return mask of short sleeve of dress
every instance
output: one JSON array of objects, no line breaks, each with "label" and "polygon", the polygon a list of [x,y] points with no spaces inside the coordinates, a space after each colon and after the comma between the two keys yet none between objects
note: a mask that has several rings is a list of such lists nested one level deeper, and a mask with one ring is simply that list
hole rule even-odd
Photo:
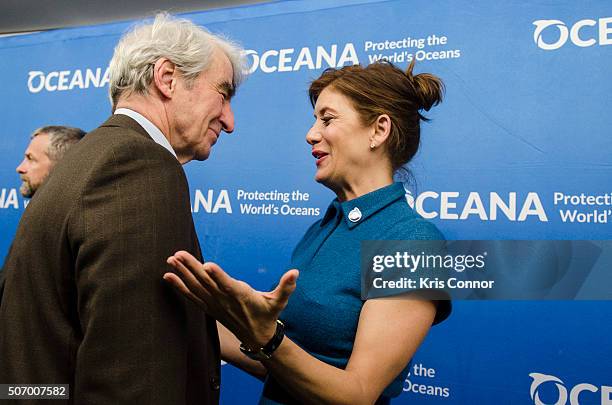
[{"label": "short sleeve of dress", "polygon": [[[387,239],[392,240],[445,240],[444,236],[435,225],[420,217],[415,216],[405,221],[400,221],[392,228],[391,233]],[[432,325],[439,324],[449,317],[452,311],[452,301],[449,299],[433,301],[436,306],[436,314]]]}]

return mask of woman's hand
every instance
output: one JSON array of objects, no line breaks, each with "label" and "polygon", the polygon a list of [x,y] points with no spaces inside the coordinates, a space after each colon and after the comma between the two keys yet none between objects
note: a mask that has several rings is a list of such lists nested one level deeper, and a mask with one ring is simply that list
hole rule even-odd
[{"label": "woman's hand", "polygon": [[164,274],[164,279],[176,288],[180,292],[202,307],[208,313],[224,325],[242,341],[248,348],[256,350],[265,345],[274,335],[276,328],[276,321],[280,313],[285,307],[291,294],[294,290],[299,273],[296,269],[290,270],[282,276],[277,287],[271,292],[258,292],[245,282],[232,278],[216,264],[211,262],[201,263],[186,251],[179,251],[167,259],[168,263],[176,269],[177,274],[171,273]]}]

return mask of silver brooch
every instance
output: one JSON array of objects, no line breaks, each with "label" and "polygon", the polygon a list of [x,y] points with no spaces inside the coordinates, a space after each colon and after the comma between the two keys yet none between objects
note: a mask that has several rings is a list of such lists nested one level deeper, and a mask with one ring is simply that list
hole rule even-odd
[{"label": "silver brooch", "polygon": [[355,207],[350,211],[348,215],[348,219],[352,222],[357,222],[361,220],[362,216],[362,214],[359,208]]}]

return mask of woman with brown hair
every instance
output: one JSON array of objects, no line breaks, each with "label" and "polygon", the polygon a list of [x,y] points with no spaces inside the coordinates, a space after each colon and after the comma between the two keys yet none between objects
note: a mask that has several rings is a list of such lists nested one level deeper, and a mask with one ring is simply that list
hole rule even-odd
[{"label": "woman with brown hair", "polygon": [[354,66],[327,70],[310,85],[309,94],[314,109],[315,123],[306,135],[317,169],[314,179],[337,194],[322,219],[312,225],[294,250],[291,270],[285,273],[274,291],[264,293],[256,291],[243,282],[233,279],[214,263],[201,264],[186,252],[178,252],[167,260],[178,272],[168,273],[163,277],[219,321],[222,358],[254,374],[267,377],[261,404],[292,403],[334,403],[357,404],[388,403],[390,398],[400,394],[410,361],[432,325],[445,319],[450,314],[450,303],[423,300],[382,298],[362,300],[360,294],[360,241],[365,240],[437,240],[444,239],[436,227],[423,219],[407,205],[402,184],[393,182],[393,174],[415,155],[420,142],[420,121],[426,119],[419,111],[427,111],[442,100],[443,83],[431,74],[412,75],[414,61],[405,72],[389,63],[381,62],[364,67]]}]

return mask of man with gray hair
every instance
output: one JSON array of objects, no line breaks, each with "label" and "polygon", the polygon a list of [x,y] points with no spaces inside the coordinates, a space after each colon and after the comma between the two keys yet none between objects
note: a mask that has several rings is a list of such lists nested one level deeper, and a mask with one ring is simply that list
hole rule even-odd
[{"label": "man with gray hair", "polygon": [[36,383],[69,384],[70,392],[69,404],[218,404],[220,371],[219,342],[215,321],[163,282],[162,275],[170,269],[165,260],[177,250],[187,250],[202,258],[191,214],[187,180],[181,165],[193,160],[206,160],[222,132],[233,132],[234,119],[230,101],[243,76],[242,50],[232,43],[188,21],[161,14],[152,21],[141,24],[120,39],[110,64],[110,95],[114,114],[99,128],[89,133],[57,166],[24,213],[6,263],[6,287],[0,307],[0,382],[13,384]]},{"label": "man with gray hair", "polygon": [[31,198],[39,187],[44,183],[54,166],[63,156],[68,149],[82,138],[86,134],[82,129],[65,126],[45,126],[34,131],[31,136],[31,141],[24,154],[24,159],[16,169],[22,181],[20,189],[21,194],[27,198]]}]

